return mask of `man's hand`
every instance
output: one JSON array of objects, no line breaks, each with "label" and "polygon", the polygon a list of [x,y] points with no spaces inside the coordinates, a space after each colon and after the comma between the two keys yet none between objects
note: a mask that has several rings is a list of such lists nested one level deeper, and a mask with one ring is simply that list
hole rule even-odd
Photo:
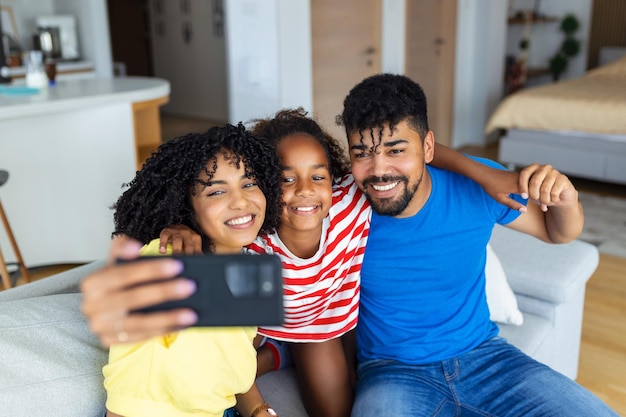
[{"label": "man's hand", "polygon": [[578,193],[570,181],[568,177],[561,173],[550,165],[540,165],[536,163],[526,167],[520,172],[519,179],[519,186],[521,194],[524,198],[528,198],[540,206],[543,212],[547,212],[549,207],[566,207],[574,205],[578,203]]},{"label": "man's hand", "polygon": [[178,309],[165,312],[145,313],[130,313],[134,310],[167,301],[187,298],[196,290],[193,281],[182,278],[169,280],[181,272],[183,267],[179,261],[169,258],[160,260],[142,261],[117,265],[115,259],[132,259],[137,258],[141,244],[125,236],[120,236],[113,240],[107,266],[87,276],[80,284],[83,299],[81,309],[88,321],[91,331],[99,337],[102,344],[107,347],[116,343],[134,342],[180,329],[191,325],[197,321],[197,315],[190,309]]},{"label": "man's hand", "polygon": [[507,225],[512,228],[534,236],[547,242],[554,243],[566,243],[578,237],[582,231],[584,223],[584,215],[582,206],[578,200],[578,192],[570,181],[568,177],[549,165],[532,164],[521,171],[519,177],[519,189],[523,197],[529,197],[528,212]]},{"label": "man's hand", "polygon": [[202,253],[202,241],[201,236],[190,228],[184,225],[173,225],[162,230],[160,234],[160,239],[159,252],[165,254],[166,252],[166,247],[168,243],[172,243],[172,250],[174,254],[185,254],[190,255]]}]

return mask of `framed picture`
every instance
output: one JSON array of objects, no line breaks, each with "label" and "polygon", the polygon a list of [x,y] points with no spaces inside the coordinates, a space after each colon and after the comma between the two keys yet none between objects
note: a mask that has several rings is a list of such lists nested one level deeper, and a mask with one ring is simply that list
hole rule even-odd
[{"label": "framed picture", "polygon": [[5,33],[11,36],[15,39],[19,38],[16,24],[15,19],[12,8],[8,6],[0,6],[0,14],[2,30]]}]

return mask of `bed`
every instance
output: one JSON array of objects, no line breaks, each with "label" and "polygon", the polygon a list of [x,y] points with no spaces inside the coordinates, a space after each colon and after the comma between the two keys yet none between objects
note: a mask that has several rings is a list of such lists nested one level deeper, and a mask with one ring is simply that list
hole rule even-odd
[{"label": "bed", "polygon": [[534,162],[551,164],[568,175],[615,183],[626,184],[626,55],[614,61],[589,71],[581,77],[552,84],[526,88],[506,97],[499,105],[489,119],[486,128],[487,135],[499,130],[505,134],[500,138],[498,159],[511,167],[528,165]]}]

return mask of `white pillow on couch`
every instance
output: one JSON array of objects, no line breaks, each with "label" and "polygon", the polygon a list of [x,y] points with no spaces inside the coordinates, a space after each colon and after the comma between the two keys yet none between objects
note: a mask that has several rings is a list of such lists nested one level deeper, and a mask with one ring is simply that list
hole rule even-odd
[{"label": "white pillow on couch", "polygon": [[486,276],[486,290],[487,302],[489,307],[491,320],[497,322],[507,324],[519,325],[523,324],[523,316],[518,307],[517,300],[514,293],[510,287],[507,280],[506,275],[501,263],[497,257],[490,244],[487,247],[486,268],[485,272]]}]

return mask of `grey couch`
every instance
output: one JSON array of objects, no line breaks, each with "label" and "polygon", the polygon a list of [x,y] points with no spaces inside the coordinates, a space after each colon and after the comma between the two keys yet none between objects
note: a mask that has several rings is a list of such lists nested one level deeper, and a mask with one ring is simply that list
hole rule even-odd
[{"label": "grey couch", "polygon": [[[56,414],[66,417],[103,416],[105,393],[102,387],[101,369],[107,359],[107,353],[90,333],[80,311],[80,295],[77,291],[77,283],[88,273],[102,266],[103,261],[96,261],[37,282],[0,292],[0,415],[18,417]],[[550,245],[504,227],[496,226],[491,243],[503,266],[524,316],[523,326],[500,325],[501,335],[531,356],[573,379],[577,374],[585,285],[598,265],[598,250],[592,245],[578,240],[564,245]],[[266,399],[282,417],[307,416],[300,401],[293,370],[289,368],[265,375],[257,381]]]}]

